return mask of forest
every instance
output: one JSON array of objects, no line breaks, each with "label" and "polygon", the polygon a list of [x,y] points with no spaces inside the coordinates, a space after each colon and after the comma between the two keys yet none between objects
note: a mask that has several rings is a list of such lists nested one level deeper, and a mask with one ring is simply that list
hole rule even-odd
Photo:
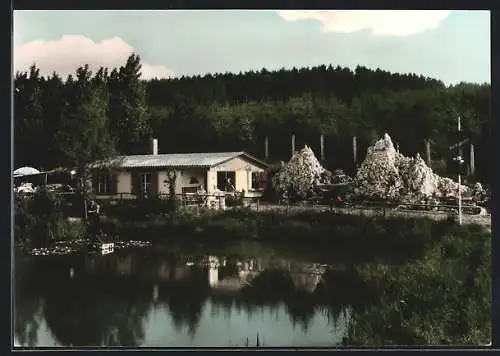
[{"label": "forest", "polygon": [[352,137],[357,136],[358,162],[363,160],[367,147],[373,140],[387,132],[406,156],[425,155],[425,140],[431,140],[431,155],[434,169],[444,172],[452,154],[449,147],[457,142],[457,119],[460,115],[464,136],[471,139],[475,148],[475,176],[470,178],[489,184],[491,175],[490,148],[490,84],[465,83],[449,86],[438,80],[414,74],[400,74],[358,66],[353,70],[332,65],[324,65],[310,68],[250,71],[243,73],[221,73],[145,81],[141,79],[141,57],[133,53],[120,68],[101,68],[93,74],[87,64],[75,69],[75,74],[63,79],[55,73],[47,77],[42,76],[35,63],[28,72],[17,72],[14,81],[14,167],[30,166],[45,170],[60,167],[82,167],[89,162],[115,155],[149,153],[151,137],[159,139],[159,153],[245,151],[265,160],[265,140],[268,139],[268,160],[271,164],[288,160],[291,155],[291,137],[295,134],[296,150],[308,144],[319,157],[320,135],[325,137],[325,168],[332,169],[340,168],[350,175],[355,169],[353,158]]}]

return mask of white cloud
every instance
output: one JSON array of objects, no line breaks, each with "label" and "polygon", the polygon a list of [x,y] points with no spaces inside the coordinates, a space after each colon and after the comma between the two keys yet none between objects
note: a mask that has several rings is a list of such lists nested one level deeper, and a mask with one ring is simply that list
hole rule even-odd
[{"label": "white cloud", "polygon": [[[55,41],[36,40],[20,45],[14,49],[14,69],[21,71],[26,70],[35,63],[42,75],[51,75],[54,71],[64,78],[70,74],[74,74],[77,68],[87,63],[94,73],[101,66],[111,68],[119,67],[125,64],[127,59],[134,51],[131,46],[118,37],[105,39],[97,43],[91,39],[84,36],[74,35],[66,35]],[[142,60],[142,79],[156,78],[166,78],[174,75],[173,71],[162,65],[154,65],[146,63]]]},{"label": "white cloud", "polygon": [[277,11],[279,16],[287,21],[316,20],[322,22],[324,32],[333,32],[350,33],[362,30],[371,30],[374,35],[405,36],[422,32],[429,29],[433,29],[438,27],[441,21],[445,19],[452,11],[446,10],[388,10],[304,10],[300,11],[292,10],[284,10],[282,11]]}]

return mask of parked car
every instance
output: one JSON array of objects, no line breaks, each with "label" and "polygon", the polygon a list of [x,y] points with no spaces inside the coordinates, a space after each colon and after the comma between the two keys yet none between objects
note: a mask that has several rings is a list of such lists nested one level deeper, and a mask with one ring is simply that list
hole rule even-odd
[{"label": "parked car", "polygon": [[14,192],[16,193],[27,194],[33,193],[36,191],[36,187],[34,187],[32,183],[24,183],[14,188]]},{"label": "parked car", "polygon": [[74,193],[75,189],[69,185],[67,184],[51,184],[46,186],[47,188],[47,190],[58,193]]}]

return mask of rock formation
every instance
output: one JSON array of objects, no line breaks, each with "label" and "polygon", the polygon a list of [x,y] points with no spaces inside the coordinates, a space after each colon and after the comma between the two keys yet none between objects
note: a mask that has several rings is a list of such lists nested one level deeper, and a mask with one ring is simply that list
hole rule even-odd
[{"label": "rock formation", "polygon": [[278,196],[282,198],[301,200],[306,198],[314,194],[314,187],[319,184],[329,183],[333,175],[320,164],[311,148],[306,145],[304,148],[297,152],[295,152],[290,161],[283,165],[279,172],[272,179],[273,186]]},{"label": "rock formation", "polygon": [[477,182],[474,186],[472,190],[472,194],[473,200],[476,204],[483,206],[487,206],[489,203],[489,195],[490,195],[488,191],[484,189],[481,183]]},{"label": "rock formation", "polygon": [[[368,148],[366,157],[353,180],[340,170],[336,170],[332,173],[325,169],[316,158],[313,151],[307,146],[293,155],[289,162],[284,164],[272,179],[272,183],[275,191],[280,198],[295,200],[302,200],[315,195],[315,189],[318,185],[327,184],[352,183],[352,191],[353,195],[360,197],[416,203],[424,200],[430,204],[438,199],[447,197],[458,198],[458,183],[451,179],[438,176],[432,170],[418,154],[413,158],[407,157],[396,151],[389,135],[386,134],[372,146]],[[473,190],[461,184],[461,193],[473,193],[477,200],[484,200],[485,193],[480,184]]]},{"label": "rock formation", "polygon": [[389,136],[386,134],[383,139],[376,142],[373,146],[368,148],[366,157],[355,177],[354,194],[360,196],[393,200],[398,198],[401,194],[401,190],[404,186],[398,169],[396,166],[396,157],[397,153]]},{"label": "rock formation", "polygon": [[[377,141],[373,146],[368,148],[366,157],[356,175],[354,182],[354,193],[360,196],[373,198],[408,201],[418,201],[424,198],[458,197],[458,184],[451,179],[438,176],[426,164],[418,153],[415,158],[408,158],[396,151],[389,135],[385,134],[383,138]],[[463,185],[460,188],[462,193],[466,192],[469,188]]]},{"label": "rock formation", "polygon": [[330,180],[331,182],[331,184],[345,184],[350,183],[352,182],[352,178],[347,175],[340,169],[336,169],[333,173]]}]

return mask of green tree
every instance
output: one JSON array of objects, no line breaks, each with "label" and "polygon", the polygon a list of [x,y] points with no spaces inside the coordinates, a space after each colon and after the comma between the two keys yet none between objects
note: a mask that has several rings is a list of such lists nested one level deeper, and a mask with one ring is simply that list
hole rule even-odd
[{"label": "green tree", "polygon": [[48,137],[46,137],[45,132],[42,99],[42,92],[40,70],[34,65],[30,68],[29,73],[17,73],[14,82],[14,130],[15,134],[14,143],[14,158],[16,166],[34,166],[38,168],[46,168],[47,157],[45,153],[47,147]]},{"label": "green tree", "polygon": [[141,72],[141,61],[138,55],[133,54],[127,59],[127,63],[118,70],[113,70],[110,75],[109,82],[110,99],[109,114],[112,132],[116,139],[118,153],[127,154],[137,154],[144,153],[148,146],[148,139],[150,138],[151,128],[148,122],[148,117],[146,101],[146,89],[144,83],[140,80]]},{"label": "green tree", "polygon": [[82,184],[90,179],[90,163],[109,160],[115,153],[115,145],[110,135],[107,114],[107,102],[105,82],[97,77],[93,79],[87,65],[77,69],[76,80],[69,79],[66,85],[66,97],[67,103],[64,113],[64,118],[59,129],[57,137],[61,150],[65,156],[65,162],[67,166],[76,168],[80,191],[85,195],[87,191],[87,184]]}]

